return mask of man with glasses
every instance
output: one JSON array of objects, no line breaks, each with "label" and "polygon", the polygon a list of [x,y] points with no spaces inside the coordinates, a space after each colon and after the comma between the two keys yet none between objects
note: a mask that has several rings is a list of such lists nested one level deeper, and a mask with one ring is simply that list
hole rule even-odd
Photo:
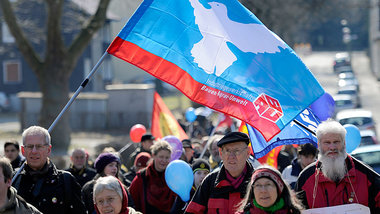
[{"label": "man with glasses", "polygon": [[43,213],[55,213],[53,214],[76,213],[81,214],[86,212],[81,196],[81,188],[72,175],[68,172],[62,170],[58,170],[49,158],[52,149],[50,133],[42,127],[38,126],[31,126],[23,132],[22,136],[23,144],[21,148],[22,153],[26,159],[25,166],[14,180],[12,185],[17,189],[18,194],[24,198],[25,200],[33,205]]},{"label": "man with glasses", "polygon": [[186,213],[236,213],[237,205],[244,199],[247,186],[250,182],[251,176],[254,170],[252,166],[248,161],[250,153],[248,146],[249,142],[249,138],[246,134],[239,132],[230,132],[223,137],[217,144],[219,148],[219,155],[223,161],[221,168],[214,171],[205,178],[187,207]]}]

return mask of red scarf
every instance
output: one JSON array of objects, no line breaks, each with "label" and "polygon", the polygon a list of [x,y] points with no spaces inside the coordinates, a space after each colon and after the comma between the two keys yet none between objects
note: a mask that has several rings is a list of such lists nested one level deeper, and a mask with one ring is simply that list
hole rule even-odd
[{"label": "red scarf", "polygon": [[243,181],[247,171],[247,167],[246,165],[242,173],[236,178],[235,178],[231,175],[230,174],[227,170],[225,170],[226,174],[226,178],[231,184],[234,188],[235,189],[237,189]]},{"label": "red scarf", "polygon": [[165,212],[169,212],[174,202],[176,195],[175,193],[171,191],[169,187],[167,185],[165,179],[165,173],[156,171],[154,167],[154,161],[152,161],[147,167],[146,171],[147,181],[147,202],[145,203],[148,203],[152,206],[160,210]]}]

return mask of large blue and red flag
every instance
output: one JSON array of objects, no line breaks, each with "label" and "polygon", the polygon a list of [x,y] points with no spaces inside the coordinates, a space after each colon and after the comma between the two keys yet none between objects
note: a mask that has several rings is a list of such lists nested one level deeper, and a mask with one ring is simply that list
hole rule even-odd
[{"label": "large blue and red flag", "polygon": [[145,0],[111,44],[107,50],[108,53],[120,58],[146,71],[152,75],[174,86],[192,100],[218,111],[228,114],[244,121],[256,128],[268,141],[275,135],[316,99],[324,93],[322,87],[292,49],[277,36],[265,27],[254,15],[236,0]]}]

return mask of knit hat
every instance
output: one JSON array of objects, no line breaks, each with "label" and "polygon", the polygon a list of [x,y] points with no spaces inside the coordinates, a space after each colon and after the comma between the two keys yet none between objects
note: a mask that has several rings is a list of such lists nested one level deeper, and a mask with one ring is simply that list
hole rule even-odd
[{"label": "knit hat", "polygon": [[139,167],[145,167],[147,166],[147,162],[150,160],[151,156],[149,153],[145,152],[143,152],[139,153],[136,157],[134,162],[134,166]]},{"label": "knit hat", "polygon": [[279,195],[281,194],[284,188],[285,184],[279,174],[278,174],[273,170],[269,168],[257,168],[252,175],[252,185],[259,179],[264,177],[269,179],[273,181],[275,184],[279,193]]},{"label": "knit hat", "polygon": [[104,169],[109,163],[116,162],[119,164],[120,164],[120,160],[119,157],[114,154],[110,153],[102,153],[97,157],[95,161],[94,166],[98,174],[99,173],[103,172]]},{"label": "knit hat", "polygon": [[195,171],[204,170],[208,170],[206,171],[210,172],[210,166],[208,162],[206,160],[202,159],[198,159],[193,162],[192,167],[193,173],[197,172]]},{"label": "knit hat", "polygon": [[219,147],[223,147],[222,146],[229,143],[240,142],[245,142],[248,146],[249,142],[249,138],[247,134],[240,132],[231,132],[227,134],[217,143],[218,148]]}]

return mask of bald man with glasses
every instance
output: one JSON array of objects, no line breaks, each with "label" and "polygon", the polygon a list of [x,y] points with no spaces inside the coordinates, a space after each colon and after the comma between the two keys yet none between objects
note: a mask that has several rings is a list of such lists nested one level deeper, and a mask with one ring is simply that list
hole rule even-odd
[{"label": "bald man with glasses", "polygon": [[244,198],[247,186],[250,182],[251,176],[254,170],[252,166],[248,161],[250,155],[250,151],[248,147],[249,142],[249,138],[246,134],[239,132],[230,132],[223,137],[217,144],[219,151],[219,155],[222,160],[221,168],[214,171],[205,178],[193,197],[188,206],[185,213],[235,213],[237,206]]}]

